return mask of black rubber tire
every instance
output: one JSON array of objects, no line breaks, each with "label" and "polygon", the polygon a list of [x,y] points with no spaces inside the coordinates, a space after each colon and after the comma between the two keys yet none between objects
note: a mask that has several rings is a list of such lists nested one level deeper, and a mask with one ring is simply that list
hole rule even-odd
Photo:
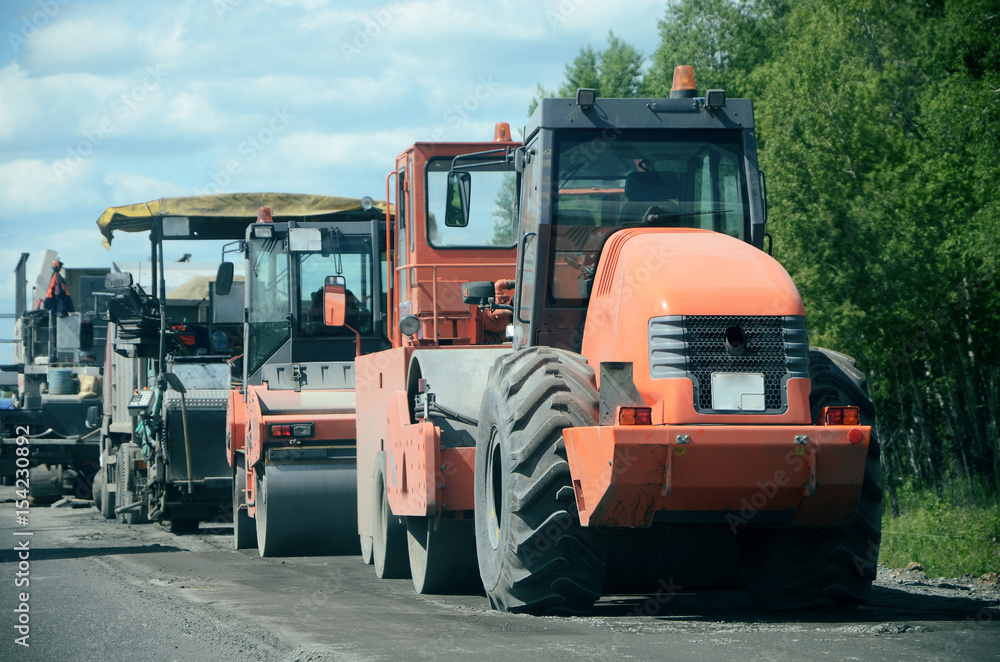
[{"label": "black rubber tire", "polygon": [[247,473],[245,465],[245,454],[241,452],[236,452],[233,483],[233,518],[234,550],[251,549],[257,546],[256,522],[249,516],[245,500],[245,492],[247,481]]},{"label": "black rubber tire", "polygon": [[134,444],[124,443],[117,448],[117,493],[120,497],[118,507],[135,503],[142,503],[141,508],[117,514],[120,522],[131,525],[148,523],[147,506],[144,493],[138,489],[134,467],[133,460],[140,452]]},{"label": "black rubber tire", "polygon": [[176,518],[169,521],[170,533],[177,535],[184,535],[197,533],[199,529],[199,520],[196,518]]},{"label": "black rubber tire", "polygon": [[465,594],[482,593],[482,585],[479,574],[476,553],[474,522],[470,520],[441,519],[435,524],[432,518],[407,516],[406,520],[407,540],[410,573],[416,592],[420,594]]},{"label": "black rubber tire", "polygon": [[384,579],[395,579],[410,578],[410,573],[407,546],[407,536],[405,524],[392,514],[388,502],[385,485],[386,456],[383,450],[376,454],[373,472],[372,493],[373,560],[377,577]]},{"label": "black rubber tire", "polygon": [[814,348],[809,351],[811,384],[810,408],[815,423],[824,407],[838,405],[859,406],[861,424],[873,426],[857,513],[853,522],[846,526],[775,529],[743,527],[737,537],[743,573],[754,600],[764,608],[778,610],[796,610],[852,607],[867,602],[876,573],[881,537],[882,502],[883,498],[880,464],[880,450],[875,431],[875,410],[867,392],[865,374],[856,368],[854,358],[826,349]]},{"label": "black rubber tire", "polygon": [[73,488],[72,492],[74,497],[85,500],[93,500],[96,495],[94,482],[98,472],[94,470],[94,466],[89,463],[85,466],[76,468],[73,483]]},{"label": "black rubber tire", "polygon": [[365,565],[369,565],[373,564],[374,557],[373,556],[373,541],[372,536],[359,535],[359,540],[361,551],[361,560]]},{"label": "black rubber tire", "polygon": [[575,614],[589,611],[600,596],[605,567],[606,532],[580,525],[562,433],[563,428],[597,425],[598,395],[594,385],[594,371],[579,354],[545,347],[524,350],[499,358],[491,370],[480,413],[475,464],[475,528],[480,574],[487,595],[494,609],[550,614]]}]

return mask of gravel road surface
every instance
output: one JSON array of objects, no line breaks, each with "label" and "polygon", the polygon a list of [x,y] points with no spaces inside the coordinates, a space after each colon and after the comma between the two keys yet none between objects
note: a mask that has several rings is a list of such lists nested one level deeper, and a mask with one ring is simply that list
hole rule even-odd
[{"label": "gravel road surface", "polygon": [[[0,660],[211,661],[444,660],[709,660],[1000,660],[1000,588],[994,580],[930,580],[922,572],[881,569],[871,605],[853,610],[803,614],[770,613],[754,608],[746,592],[664,590],[658,595],[603,598],[591,616],[570,618],[515,615],[491,611],[484,596],[419,596],[408,580],[380,580],[356,557],[305,557],[261,560],[255,550],[232,551],[230,527],[204,525],[196,535],[174,536],[158,524],[128,526],[104,520],[94,508],[31,506],[27,525],[17,524],[13,487],[0,487],[0,610]],[[29,647],[19,646],[17,624],[25,617],[20,594],[27,592]],[[29,543],[27,571],[14,547]]]}]

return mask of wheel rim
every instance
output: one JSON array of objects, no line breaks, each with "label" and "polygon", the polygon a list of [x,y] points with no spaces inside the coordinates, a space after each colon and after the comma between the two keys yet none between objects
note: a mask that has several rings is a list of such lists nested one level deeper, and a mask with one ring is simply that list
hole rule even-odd
[{"label": "wheel rim", "polygon": [[500,445],[497,441],[497,430],[492,428],[487,465],[486,501],[491,510],[488,520],[488,539],[493,549],[498,549],[499,544],[503,505],[503,486],[502,463]]}]

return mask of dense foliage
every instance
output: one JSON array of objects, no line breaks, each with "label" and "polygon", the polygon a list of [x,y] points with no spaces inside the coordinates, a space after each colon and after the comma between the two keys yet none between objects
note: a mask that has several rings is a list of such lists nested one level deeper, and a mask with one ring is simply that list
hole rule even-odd
[{"label": "dense foliage", "polygon": [[1000,485],[1000,353],[992,351],[1000,328],[1000,282],[996,265],[1000,230],[1000,0],[675,0],[659,24],[661,44],[648,58],[612,34],[604,51],[587,45],[566,69],[565,80],[557,92],[570,97],[577,86],[595,87],[603,96],[667,95],[675,64],[693,64],[699,89],[723,87],[729,95],[754,98],[762,167],[767,175],[774,254],[792,274],[807,305],[811,343],[850,353],[869,374],[879,413],[879,429],[891,504],[896,508],[894,487],[906,482],[944,494],[957,488],[973,498],[996,494]]}]

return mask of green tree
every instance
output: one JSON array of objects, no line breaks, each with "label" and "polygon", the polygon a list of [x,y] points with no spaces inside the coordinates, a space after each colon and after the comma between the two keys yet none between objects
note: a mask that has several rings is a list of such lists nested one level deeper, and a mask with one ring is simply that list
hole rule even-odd
[{"label": "green tree", "polygon": [[533,113],[540,99],[548,97],[565,98],[574,98],[578,88],[595,89],[599,97],[632,97],[640,95],[644,88],[641,70],[644,61],[643,54],[632,46],[609,31],[607,48],[596,52],[591,44],[581,48],[578,54],[570,64],[566,65],[563,82],[553,93],[539,83],[536,88],[536,93],[529,104],[528,111],[529,116]]},{"label": "green tree", "polygon": [[876,0],[809,0],[796,5],[788,14],[787,42],[778,55],[752,73],[761,86],[756,115],[762,139],[761,160],[768,169],[777,254],[798,283],[810,315],[810,341],[851,352],[873,373],[886,473],[943,490],[960,478],[972,488],[980,477],[997,486],[1000,445],[996,434],[998,361],[981,349],[989,342],[983,332],[997,323],[997,274],[990,239],[998,227],[997,166],[999,105],[996,69],[996,11],[968,1],[906,5]]},{"label": "green tree", "polygon": [[788,9],[786,0],[682,0],[668,4],[664,19],[658,22],[661,44],[652,55],[650,70],[646,78],[647,93],[653,96],[669,96],[674,68],[682,63],[694,67],[699,90],[723,87],[733,93],[749,95],[749,77],[756,68],[768,60],[784,41],[784,23]]},{"label": "green tree", "polygon": [[501,188],[498,193],[494,202],[495,206],[492,214],[494,221],[494,230],[492,240],[492,245],[505,246],[511,245],[515,242],[516,216],[516,173],[508,173],[504,175]]},{"label": "green tree", "polygon": [[568,97],[574,95],[577,88],[592,88],[601,93],[601,78],[598,68],[599,57],[591,45],[586,45],[579,53],[572,63],[566,66],[564,76],[564,82],[560,87],[558,92],[560,97]]},{"label": "green tree", "polygon": [[[641,93],[643,85],[641,71],[643,60],[643,54],[631,45],[619,38],[609,31],[607,48],[598,54],[598,92],[601,97],[620,98],[635,97]],[[568,90],[569,95],[575,95],[577,87],[587,87],[580,85]]]}]

